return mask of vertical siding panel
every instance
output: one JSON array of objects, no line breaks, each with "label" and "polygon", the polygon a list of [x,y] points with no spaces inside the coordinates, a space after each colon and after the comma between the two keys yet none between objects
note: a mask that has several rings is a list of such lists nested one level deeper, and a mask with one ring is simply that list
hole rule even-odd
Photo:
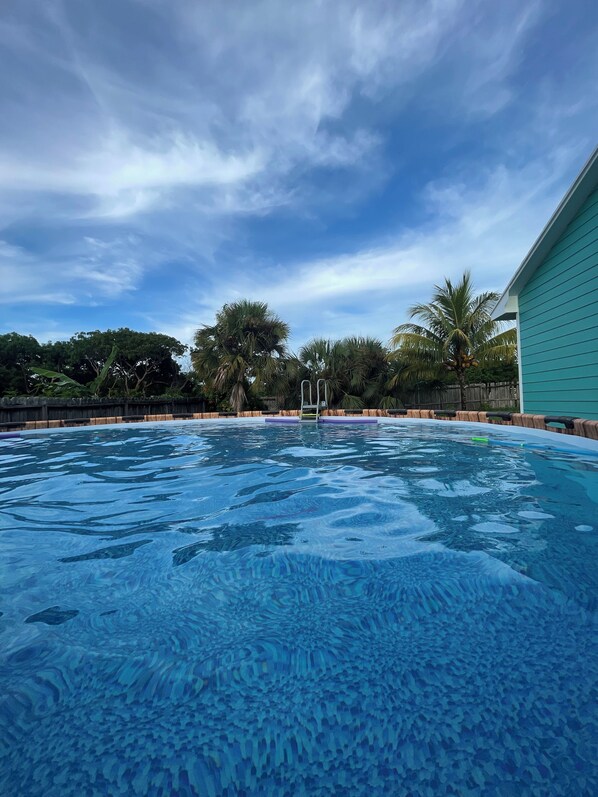
[{"label": "vertical siding panel", "polygon": [[[594,356],[588,342],[598,338],[598,188],[592,192],[571,223],[519,294],[519,320],[521,343],[521,369],[524,406],[527,413],[575,415],[598,420],[598,356]],[[566,335],[567,346],[562,345]]]}]

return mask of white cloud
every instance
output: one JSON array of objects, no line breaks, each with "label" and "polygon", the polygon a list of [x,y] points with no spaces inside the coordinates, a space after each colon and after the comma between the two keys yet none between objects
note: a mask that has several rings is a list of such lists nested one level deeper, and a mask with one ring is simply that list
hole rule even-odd
[{"label": "white cloud", "polygon": [[34,257],[20,247],[8,244],[6,241],[0,240],[0,284],[3,288],[0,292],[0,304],[15,303],[23,301],[41,301],[53,304],[72,304],[75,300],[74,296],[67,291],[60,290],[53,280],[45,281],[43,277],[36,273],[38,266]]},{"label": "white cloud", "polygon": [[[46,3],[31,11],[27,4],[15,4],[0,17],[0,43],[6,55],[10,84],[0,82],[0,236],[32,245],[0,249],[1,301],[89,305],[114,302],[144,288],[153,271],[163,276],[167,302],[158,290],[131,307],[135,316],[185,339],[226,301],[246,295],[265,299],[294,325],[297,342],[314,334],[338,335],[358,330],[387,338],[410,302],[427,296],[432,283],[471,267],[480,288],[501,288],[556,204],[586,145],[579,120],[592,104],[592,91],[577,76],[565,103],[548,81],[539,103],[526,103],[525,114],[504,125],[506,113],[524,84],[513,79],[546,6],[535,0],[489,4],[484,0],[388,0],[289,3],[274,1],[123,0],[115,5],[82,0],[76,4]],[[320,256],[296,258],[291,240],[275,266],[265,244],[264,264],[252,252],[248,223],[291,213],[325,229],[331,217],[413,166],[407,196],[426,216],[409,227],[384,230],[358,244],[319,237]],[[402,149],[415,119],[423,139],[416,165]],[[466,148],[476,135],[485,149],[473,157]]]},{"label": "white cloud", "polygon": [[525,51],[522,43],[538,22],[543,9],[539,0],[530,0],[515,7],[508,4],[497,4],[498,15],[494,25],[488,28],[481,25],[472,25],[465,40],[467,48],[473,56],[472,60],[478,65],[478,69],[468,69],[464,77],[463,92],[468,114],[474,116],[491,116],[499,112],[511,101],[514,89],[509,79],[521,62]]},{"label": "white cloud", "polygon": [[0,241],[0,303],[9,305],[21,303],[55,305],[92,304],[98,301],[112,300],[137,288],[143,276],[143,269],[132,253],[136,244],[135,238],[114,238],[103,241],[94,238],[86,237],[67,253],[41,255],[34,255],[22,248]]},{"label": "white cloud", "polygon": [[[222,154],[211,142],[202,142],[181,134],[158,139],[142,145],[132,143],[118,130],[105,139],[98,142],[97,149],[81,153],[60,163],[47,163],[31,160],[25,163],[6,157],[0,157],[0,182],[6,191],[29,191],[99,197],[101,201],[96,212],[100,216],[124,217],[146,210],[158,202],[160,190],[189,186],[224,186],[243,183],[261,169],[259,153],[253,152],[246,156]],[[110,201],[111,207],[104,209]]]},{"label": "white cloud", "polygon": [[[343,129],[328,126],[344,116],[354,98],[362,95],[381,100],[391,92],[413,91],[413,81],[452,49],[475,77],[475,89],[508,76],[508,65],[527,25],[511,26],[506,47],[504,22],[485,40],[487,26],[475,26],[477,44],[461,54],[457,42],[469,41],[477,2],[467,5],[461,0],[411,0],[397,4],[370,2],[323,3],[309,0],[295,7],[274,1],[221,3],[159,2],[140,4],[145,7],[146,39],[136,29],[120,30],[118,15],[106,17],[101,6],[82,2],[80,15],[67,14],[68,6],[48,4],[36,20],[8,16],[0,25],[0,40],[17,52],[26,52],[34,65],[31,75],[18,69],[7,113],[21,121],[5,136],[0,154],[0,183],[5,194],[29,195],[32,208],[51,216],[58,207],[47,194],[87,199],[84,216],[118,220],[154,212],[176,200],[176,191],[195,188],[199,199],[227,213],[254,211],[255,205],[248,198],[265,195],[284,203],[299,196],[283,184],[289,176],[314,167],[350,168],[365,162],[380,143],[379,131],[346,120]],[[159,48],[150,36],[152,23],[161,27]],[[47,80],[53,88],[51,100],[43,95]],[[70,212],[78,219],[82,208],[76,204]]]},{"label": "white cloud", "polygon": [[210,323],[222,303],[244,297],[262,300],[292,325],[293,345],[297,346],[314,336],[334,337],[349,334],[373,334],[387,341],[394,327],[407,319],[408,306],[429,297],[433,286],[446,277],[458,278],[465,269],[471,269],[478,290],[501,290],[516,269],[555,208],[570,179],[571,171],[583,156],[578,147],[558,149],[550,160],[533,161],[520,170],[497,167],[473,186],[460,182],[429,183],[424,193],[429,209],[431,221],[418,230],[406,229],[381,245],[337,255],[284,265],[266,272],[250,266],[231,280],[219,280],[204,293],[198,292],[198,306],[190,305],[168,332],[188,342],[200,323]]}]

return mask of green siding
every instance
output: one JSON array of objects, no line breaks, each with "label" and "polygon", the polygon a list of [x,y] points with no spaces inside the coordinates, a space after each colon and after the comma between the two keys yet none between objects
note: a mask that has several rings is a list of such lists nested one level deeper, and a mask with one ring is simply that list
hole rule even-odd
[{"label": "green siding", "polygon": [[543,414],[567,415],[598,419],[598,188],[590,195],[573,220],[519,294],[519,315],[523,400],[525,412]]}]

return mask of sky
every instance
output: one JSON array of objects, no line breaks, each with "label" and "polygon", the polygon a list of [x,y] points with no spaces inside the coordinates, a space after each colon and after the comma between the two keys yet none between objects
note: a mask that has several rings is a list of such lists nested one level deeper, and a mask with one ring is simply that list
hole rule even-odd
[{"label": "sky", "polygon": [[63,339],[79,331],[122,327],[167,333],[189,344],[196,329],[212,322],[222,304],[244,298],[262,300],[291,326],[291,346],[296,348],[315,336],[373,335],[387,342],[395,326],[408,320],[408,307],[429,298],[435,284],[471,269],[477,289],[502,291],[596,144],[598,125],[598,3],[585,0],[226,0],[3,0],[0,9],[0,332],[31,334],[42,341]]}]

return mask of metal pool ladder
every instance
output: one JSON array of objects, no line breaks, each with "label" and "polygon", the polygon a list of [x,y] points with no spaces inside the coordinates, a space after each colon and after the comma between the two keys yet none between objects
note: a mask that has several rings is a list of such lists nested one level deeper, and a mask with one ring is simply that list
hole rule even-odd
[{"label": "metal pool ladder", "polygon": [[312,383],[306,379],[301,382],[301,401],[300,420],[318,423],[321,410],[328,408],[328,386],[326,380],[319,378],[316,383],[316,403],[313,402]]}]

